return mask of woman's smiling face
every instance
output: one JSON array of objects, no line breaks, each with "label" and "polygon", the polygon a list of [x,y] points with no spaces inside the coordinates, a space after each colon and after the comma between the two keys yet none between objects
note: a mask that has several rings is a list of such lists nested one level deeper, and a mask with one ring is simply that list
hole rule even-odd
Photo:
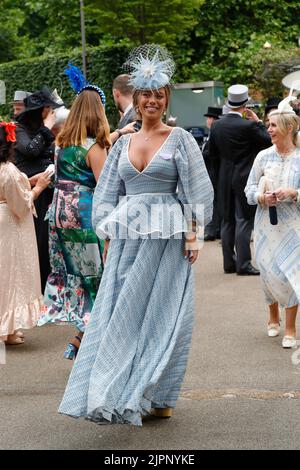
[{"label": "woman's smiling face", "polygon": [[285,136],[281,133],[279,131],[277,124],[277,115],[272,115],[274,116],[269,116],[269,122],[268,131],[271,138],[273,144],[279,143],[280,144],[285,138]]},{"label": "woman's smiling face", "polygon": [[161,88],[157,90],[146,90],[141,92],[138,99],[138,103],[140,112],[143,118],[147,117],[148,118],[160,118],[163,113],[167,107],[167,97],[165,88]]}]

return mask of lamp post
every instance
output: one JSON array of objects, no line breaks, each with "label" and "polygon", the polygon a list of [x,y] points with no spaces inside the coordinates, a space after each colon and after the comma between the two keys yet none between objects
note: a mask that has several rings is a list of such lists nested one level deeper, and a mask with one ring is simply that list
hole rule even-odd
[{"label": "lamp post", "polygon": [[85,30],[84,11],[84,4],[83,0],[80,0],[80,10],[81,26],[81,30],[82,50],[82,59],[83,71],[85,78],[86,76],[86,45]]}]

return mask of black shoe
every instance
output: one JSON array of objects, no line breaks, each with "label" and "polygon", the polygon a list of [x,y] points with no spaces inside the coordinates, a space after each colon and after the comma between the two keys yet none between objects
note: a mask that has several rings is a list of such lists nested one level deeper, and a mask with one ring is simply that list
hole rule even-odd
[{"label": "black shoe", "polygon": [[215,237],[211,235],[207,234],[205,235],[204,236],[204,241],[215,241]]},{"label": "black shoe", "polygon": [[224,269],[224,273],[229,274],[237,273],[236,272],[236,268],[234,267],[228,269]]},{"label": "black shoe", "polygon": [[255,268],[251,265],[250,264],[247,268],[238,272],[237,271],[237,275],[260,275],[260,271]]}]

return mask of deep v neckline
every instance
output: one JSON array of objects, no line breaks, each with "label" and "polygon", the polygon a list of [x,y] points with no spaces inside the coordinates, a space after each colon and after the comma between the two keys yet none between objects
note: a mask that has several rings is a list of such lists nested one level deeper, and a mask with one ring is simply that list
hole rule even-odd
[{"label": "deep v neckline", "polygon": [[161,150],[168,140],[176,128],[175,126],[170,132],[169,134],[151,158],[148,163],[142,171],[140,171],[134,166],[129,157],[129,148],[131,140],[131,133],[129,136],[127,147],[127,159],[129,163],[135,171],[139,174],[143,174],[149,167],[157,155]]}]

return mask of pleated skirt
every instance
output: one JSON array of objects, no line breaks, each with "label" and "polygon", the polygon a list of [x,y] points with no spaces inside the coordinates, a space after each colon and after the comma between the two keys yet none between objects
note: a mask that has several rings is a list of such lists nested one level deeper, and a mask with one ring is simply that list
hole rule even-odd
[{"label": "pleated skirt", "polygon": [[175,407],[186,368],[192,332],[194,313],[194,284],[193,271],[187,260],[183,258],[183,239],[149,239],[129,240],[111,240],[108,256],[101,283],[77,358],[74,365],[58,412],[74,417],[84,417],[99,424],[110,424],[119,423],[141,425],[141,417],[149,413],[152,408]]}]

